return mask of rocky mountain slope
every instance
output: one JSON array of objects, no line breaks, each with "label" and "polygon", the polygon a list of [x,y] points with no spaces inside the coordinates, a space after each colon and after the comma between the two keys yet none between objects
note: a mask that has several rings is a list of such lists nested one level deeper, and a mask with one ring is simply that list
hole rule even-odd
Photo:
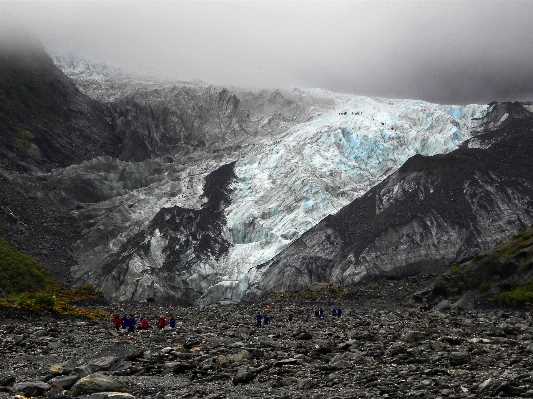
[{"label": "rocky mountain slope", "polygon": [[123,142],[113,129],[108,109],[84,94],[57,68],[40,43],[29,37],[23,45],[8,35],[3,35],[0,42],[0,167],[5,170],[50,170],[54,167],[62,167],[101,155],[118,156]]},{"label": "rocky mountain slope", "polygon": [[[387,100],[337,94],[318,90],[263,91],[254,93],[195,84],[116,78],[117,72],[72,61],[65,70],[85,93],[75,90],[84,100],[104,113],[106,127],[98,130],[96,144],[101,156],[93,157],[90,146],[80,153],[78,162],[64,160],[64,167],[49,170],[55,163],[47,160],[32,173],[4,174],[3,180],[9,189],[2,193],[3,220],[10,242],[26,246],[29,252],[68,281],[70,276],[79,284],[92,283],[113,300],[143,300],[149,297],[203,305],[223,300],[237,301],[241,298],[255,272],[254,267],[268,261],[328,215],[336,212],[396,171],[405,161],[416,154],[431,155],[449,152],[471,137],[486,111],[486,106],[445,106],[410,100]],[[213,222],[199,223],[212,211],[209,198],[222,191],[228,197],[216,205]],[[81,132],[72,136],[73,144],[66,142],[64,151],[75,151],[84,136]],[[41,54],[41,63],[62,79],[69,80]],[[199,251],[205,238],[224,250]],[[110,139],[117,142],[108,152],[106,144]],[[19,159],[16,151],[10,149],[12,158]],[[15,192],[22,194],[23,201],[16,200]],[[27,208],[38,215],[25,214]],[[56,60],[58,67],[67,64]]]},{"label": "rocky mountain slope", "polygon": [[481,131],[449,154],[412,157],[394,173],[382,182],[335,214],[327,217],[272,260],[254,269],[250,294],[256,295],[273,290],[283,290],[288,285],[300,286],[318,281],[333,282],[345,285],[378,278],[398,278],[419,273],[440,273],[448,269],[452,263],[461,261],[488,249],[511,232],[526,228],[533,220],[533,182],[530,171],[533,165],[533,121],[530,104],[508,103],[498,104],[494,103],[481,124]]},{"label": "rocky mountain slope", "polygon": [[[167,82],[155,82],[146,90],[146,80],[138,82],[136,91],[123,89],[122,95],[117,95],[116,73],[101,67],[70,63],[66,69],[64,59],[57,62],[88,94],[101,99],[107,92],[114,100],[110,107],[129,136],[126,141],[150,160],[129,164],[101,158],[47,177],[58,190],[47,195],[55,202],[78,196],[69,206],[79,208],[80,193],[87,193],[82,209],[74,209],[82,238],[75,246],[80,263],[71,270],[78,281],[94,283],[115,300],[143,299],[149,297],[203,305],[222,300],[239,300],[247,286],[249,269],[270,259],[323,218],[361,195],[396,169],[411,156],[420,153],[428,155],[451,151],[469,136],[485,111],[485,106],[453,107],[408,100],[387,100],[341,95],[318,90],[296,90],[252,93],[240,90],[234,92],[197,85],[173,86]],[[200,232],[193,219],[180,226],[191,237],[190,248],[197,246],[194,237],[209,236],[219,242],[228,242],[224,255],[200,258],[172,243],[177,233],[169,230],[161,213],[175,215],[170,209],[188,209],[193,213],[202,209],[203,180],[219,167],[232,163],[236,177],[232,185],[230,198],[224,210],[224,229]],[[226,108],[217,106],[212,93],[219,93],[217,98],[235,98]],[[168,117],[162,124],[158,115],[174,115],[199,123],[180,124],[178,118]],[[169,136],[176,137],[175,147],[160,144]],[[183,126],[191,126],[196,133],[175,133]],[[157,160],[152,157],[162,154],[159,146],[170,154]],[[154,133],[151,145],[143,147],[150,133]],[[83,181],[91,189],[79,190],[79,181]],[[123,109],[128,109],[128,116],[124,118]]]},{"label": "rocky mountain slope", "polygon": [[428,300],[439,307],[472,308],[490,304],[524,305],[533,301],[533,292],[531,285],[533,274],[533,226],[526,231],[517,232],[508,240],[498,242],[496,246],[488,251],[478,254],[474,258],[462,263],[456,263],[445,273],[438,278],[430,292],[427,293]]}]

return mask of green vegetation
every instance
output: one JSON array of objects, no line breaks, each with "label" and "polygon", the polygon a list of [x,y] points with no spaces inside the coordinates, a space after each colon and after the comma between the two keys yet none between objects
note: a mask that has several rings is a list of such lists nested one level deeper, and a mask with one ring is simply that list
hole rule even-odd
[{"label": "green vegetation", "polygon": [[513,237],[514,240],[522,240],[520,241],[528,240],[532,238],[533,238],[533,233],[532,231],[526,232],[521,232],[523,231],[516,233]]},{"label": "green vegetation", "polygon": [[526,281],[522,286],[507,292],[503,292],[494,297],[493,299],[499,302],[507,304],[514,305],[533,304],[533,279],[529,279],[531,280]]},{"label": "green vegetation", "polygon": [[37,311],[46,309],[55,311],[62,314],[84,316],[92,319],[110,317],[108,313],[100,309],[86,309],[71,305],[72,302],[100,297],[102,292],[96,291],[90,284],[80,288],[66,290],[61,288],[48,272],[37,260],[14,249],[4,239],[0,237],[0,287],[7,297],[0,300],[0,306],[7,307],[28,309]]},{"label": "green vegetation", "polygon": [[452,273],[455,273],[459,271],[461,267],[462,266],[458,263],[454,263],[450,269]]},{"label": "green vegetation", "polygon": [[343,299],[349,292],[348,288],[330,284],[332,285],[316,286],[317,285],[308,286],[299,290],[294,289],[274,294],[270,299],[274,301],[309,299],[314,300],[319,300],[325,297],[332,299]]},{"label": "green vegetation", "polygon": [[488,255],[485,254],[479,254],[475,256],[474,257],[471,261],[473,263],[477,262],[483,259]]},{"label": "green vegetation", "polygon": [[488,292],[492,284],[492,281],[484,283],[482,283],[479,287],[479,289],[480,293],[484,294],[484,293]]},{"label": "green vegetation", "polygon": [[491,288],[506,287],[507,291],[500,293],[491,299],[506,305],[533,304],[533,281],[529,279],[533,276],[533,225],[528,230],[515,233],[508,240],[498,242],[494,248],[490,251],[474,256],[471,261],[460,264],[453,264],[450,268],[449,272],[442,276],[438,284],[440,288],[439,293],[444,292],[446,297],[460,296],[468,290],[475,290],[482,294],[492,293]]},{"label": "green vegetation", "polygon": [[26,291],[39,290],[43,291],[57,289],[58,285],[45,268],[41,264],[31,257],[17,251],[12,247],[2,238],[0,238],[0,288],[7,296],[21,293]]}]

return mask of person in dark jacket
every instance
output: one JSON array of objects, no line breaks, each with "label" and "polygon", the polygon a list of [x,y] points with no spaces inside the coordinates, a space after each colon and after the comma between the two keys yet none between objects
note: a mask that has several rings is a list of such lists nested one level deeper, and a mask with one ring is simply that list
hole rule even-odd
[{"label": "person in dark jacket", "polygon": [[287,320],[288,322],[287,326],[290,327],[294,326],[293,325],[293,315],[294,314],[290,313],[289,312]]},{"label": "person in dark jacket", "polygon": [[263,317],[259,311],[256,316],[256,325],[259,329],[260,328],[262,323]]},{"label": "person in dark jacket", "polygon": [[128,332],[135,332],[136,322],[136,320],[134,316],[132,315],[130,315],[128,327]]},{"label": "person in dark jacket", "polygon": [[170,328],[175,328],[176,325],[176,321],[174,315],[171,315],[170,319],[168,320],[168,324]]},{"label": "person in dark jacket", "polygon": [[129,318],[127,316],[123,316],[121,320],[122,329],[127,329],[129,325]]},{"label": "person in dark jacket", "polygon": [[268,325],[270,321],[270,317],[269,316],[265,314],[263,318],[263,325]]}]

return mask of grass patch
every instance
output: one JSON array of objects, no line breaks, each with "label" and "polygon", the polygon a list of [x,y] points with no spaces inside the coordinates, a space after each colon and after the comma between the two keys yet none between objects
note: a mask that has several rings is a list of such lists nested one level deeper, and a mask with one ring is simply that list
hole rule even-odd
[{"label": "grass patch", "polygon": [[484,293],[488,292],[492,284],[492,281],[490,282],[480,284],[479,289],[480,293],[484,294]]},{"label": "grass patch", "polygon": [[496,295],[493,299],[499,302],[511,305],[533,304],[533,278],[524,283],[524,285],[518,288],[505,292]]},{"label": "grass patch", "polygon": [[455,263],[451,266],[450,271],[453,273],[457,273],[460,269],[461,268],[461,264],[457,263]]},{"label": "grass patch", "polygon": [[0,237],[0,288],[7,297],[0,300],[0,306],[33,310],[37,311],[44,310],[52,310],[62,314],[83,316],[93,319],[110,317],[110,314],[100,309],[87,309],[74,306],[71,302],[101,297],[102,293],[96,290],[90,285],[74,289],[63,289],[42,265],[35,259],[18,251],[9,245],[6,240]]},{"label": "grass patch", "polygon": [[59,288],[58,284],[44,267],[35,259],[16,250],[8,244],[5,239],[0,238],[0,289],[8,296],[18,294],[27,291],[35,290],[42,291],[53,290]]}]

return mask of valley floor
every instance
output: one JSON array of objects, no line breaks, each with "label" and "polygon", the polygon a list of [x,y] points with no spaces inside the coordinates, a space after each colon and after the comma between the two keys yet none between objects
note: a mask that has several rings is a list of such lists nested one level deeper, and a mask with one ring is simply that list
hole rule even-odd
[{"label": "valley floor", "polygon": [[[134,313],[138,320],[145,315],[154,325],[160,314],[177,316],[177,327],[128,333],[121,329],[117,332],[111,327],[111,320],[95,321],[46,313],[33,313],[0,308],[0,352],[0,399],[17,395],[52,397],[137,398],[385,398],[421,397],[428,398],[533,397],[533,354],[532,314],[526,309],[498,309],[421,312],[416,305],[402,306],[384,300],[362,303],[360,298],[342,302],[343,314],[341,318],[330,316],[331,309],[339,303],[333,301],[303,302],[277,302],[272,310],[267,302],[199,308],[162,307],[150,304],[108,306],[107,311],[121,315]],[[77,384],[68,391],[59,389],[60,384],[71,385],[79,376],[97,380],[104,374],[116,383],[109,388],[101,381],[90,385]],[[256,328],[255,317],[258,311],[269,314],[271,325]],[[317,305],[325,308],[325,321],[315,319],[314,312]],[[99,390],[129,392],[125,394],[90,393]],[[293,327],[288,327],[286,319],[290,312],[294,317]]]}]

